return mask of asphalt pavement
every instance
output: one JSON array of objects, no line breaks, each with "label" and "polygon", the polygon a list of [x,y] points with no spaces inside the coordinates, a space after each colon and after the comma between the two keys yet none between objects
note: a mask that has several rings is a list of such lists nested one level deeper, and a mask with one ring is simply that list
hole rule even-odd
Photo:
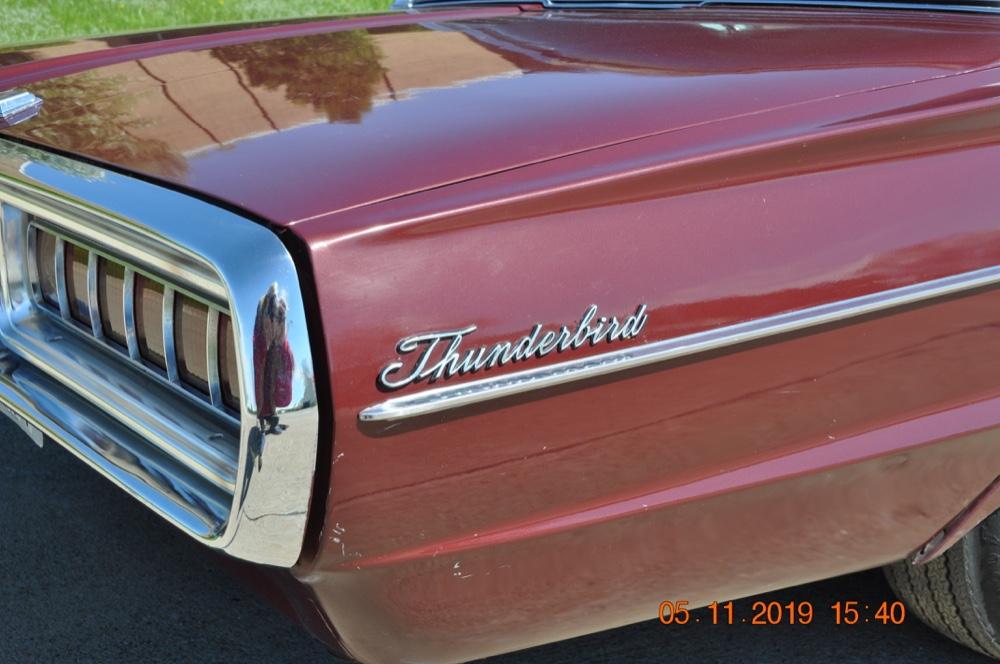
[{"label": "asphalt pavement", "polygon": [[[0,662],[227,662],[243,664],[282,662],[340,664],[286,616],[271,608],[233,577],[219,559],[148,511],[54,443],[39,449],[5,418],[0,418],[0,601]],[[851,599],[874,607],[893,595],[877,569],[736,602],[737,625],[712,625],[706,609],[694,613],[686,625],[665,627],[655,620],[490,659],[489,664],[689,663],[722,662],[839,663],[983,662],[992,661],[962,648],[908,617],[901,626],[872,622],[836,626],[829,605]],[[810,601],[817,611],[810,625],[753,626],[739,622],[757,600]]]}]

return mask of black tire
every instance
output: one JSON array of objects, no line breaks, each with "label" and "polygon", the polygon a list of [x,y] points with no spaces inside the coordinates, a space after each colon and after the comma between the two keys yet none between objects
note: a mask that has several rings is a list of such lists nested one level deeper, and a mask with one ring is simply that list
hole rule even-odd
[{"label": "black tire", "polygon": [[889,584],[906,605],[909,612],[942,634],[981,653],[1000,659],[1000,511],[990,516],[942,555],[925,565],[913,565],[907,560],[884,567]]}]

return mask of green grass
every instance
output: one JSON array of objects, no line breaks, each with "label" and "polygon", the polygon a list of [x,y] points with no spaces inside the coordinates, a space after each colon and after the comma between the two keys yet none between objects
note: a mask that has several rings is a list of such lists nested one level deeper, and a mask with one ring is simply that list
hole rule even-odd
[{"label": "green grass", "polygon": [[0,47],[23,43],[113,34],[171,27],[292,17],[319,16],[344,13],[367,13],[387,10],[391,0],[0,0]]}]

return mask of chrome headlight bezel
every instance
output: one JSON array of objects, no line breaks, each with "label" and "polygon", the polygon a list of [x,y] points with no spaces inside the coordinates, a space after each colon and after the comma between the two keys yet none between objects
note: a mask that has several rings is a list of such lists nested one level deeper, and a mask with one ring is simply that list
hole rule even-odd
[{"label": "chrome headlight bezel", "polygon": [[[319,426],[314,373],[304,303],[293,258],[274,232],[260,224],[202,200],[135,178],[0,138],[0,229],[3,233],[0,341],[7,369],[0,368],[0,401],[182,530],[210,546],[253,562],[289,567],[299,558],[308,518]],[[240,395],[239,412],[213,411],[214,392],[207,410],[178,393],[175,397],[152,381],[146,393],[133,388],[132,402],[115,394],[141,380],[142,369],[128,353],[121,358],[43,309],[37,299],[30,249],[32,223],[115,257],[122,257],[230,313],[235,331]],[[291,400],[283,404],[260,404],[275,379],[267,352],[284,352],[280,378]],[[197,477],[182,477],[188,457],[235,465],[228,474],[198,467]],[[218,436],[232,436],[236,448],[231,459],[213,447]],[[278,307],[283,314],[281,330],[265,318]],[[231,495],[227,511],[218,506]],[[62,325],[67,334],[51,334]]]}]

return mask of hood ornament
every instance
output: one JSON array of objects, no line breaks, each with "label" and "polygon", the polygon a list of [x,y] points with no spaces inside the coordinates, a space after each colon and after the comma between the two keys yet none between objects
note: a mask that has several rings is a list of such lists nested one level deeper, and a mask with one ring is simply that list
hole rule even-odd
[{"label": "hood ornament", "polygon": [[27,91],[9,91],[0,93],[0,128],[10,127],[35,117],[40,110],[43,103],[42,99]]}]

